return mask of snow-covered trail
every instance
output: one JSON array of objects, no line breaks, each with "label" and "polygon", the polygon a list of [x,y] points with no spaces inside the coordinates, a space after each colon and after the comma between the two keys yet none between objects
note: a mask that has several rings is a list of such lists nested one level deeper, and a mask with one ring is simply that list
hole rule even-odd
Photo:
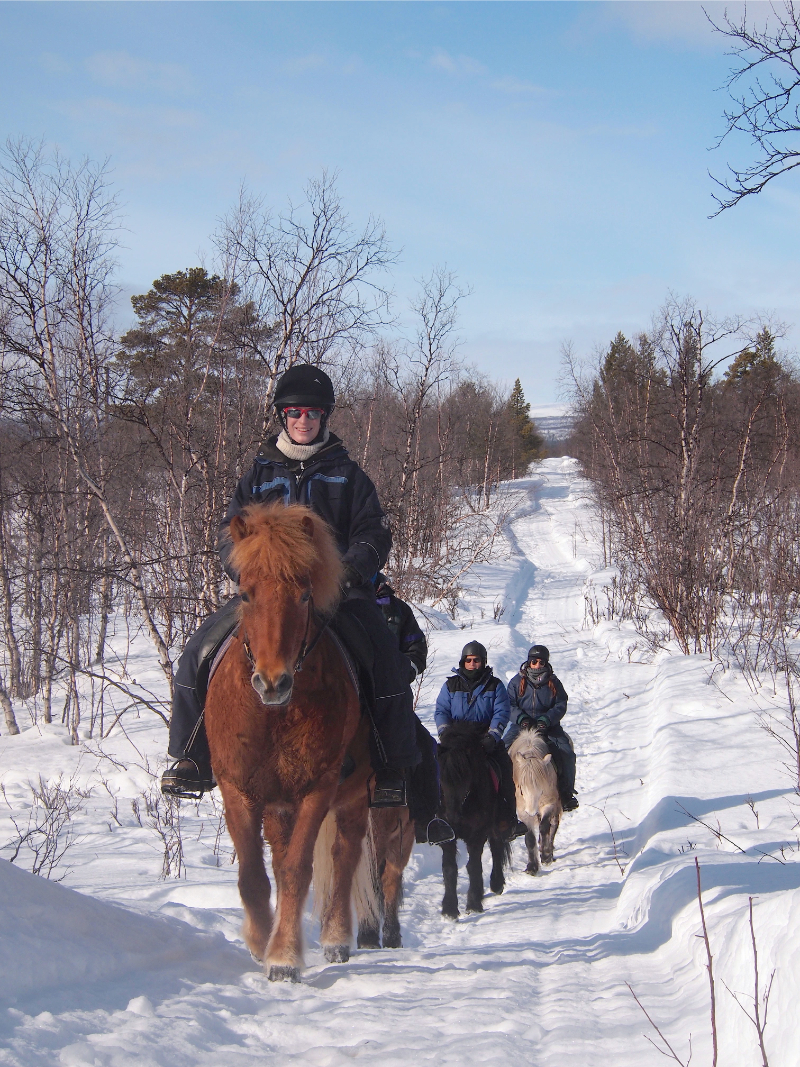
[{"label": "snow-covered trail", "polygon": [[[476,569],[455,623],[440,617],[417,710],[430,725],[436,693],[467,639],[485,642],[496,674],[511,677],[532,641],[546,643],[571,699],[565,724],[577,749],[580,810],[565,817],[556,841],[557,863],[535,879],[524,873],[524,846],[518,841],[505,894],[486,897],[485,912],[450,923],[439,915],[442,891],[439,850],[417,846],[407,873],[402,951],[356,952],[348,964],[325,965],[309,924],[308,969],[300,986],[271,985],[251,962],[238,937],[239,912],[233,867],[217,865],[201,833],[189,852],[186,880],[161,882],[151,837],[130,818],[88,822],[63,887],[1,864],[0,993],[10,1007],[0,1015],[0,1063],[29,1066],[56,1063],[85,1066],[299,1063],[329,1067],[358,1062],[386,1067],[403,1064],[643,1065],[662,1061],[642,1035],[648,1028],[625,983],[629,982],[682,1055],[692,1032],[696,1063],[708,1058],[707,990],[696,900],[694,856],[700,857],[717,974],[736,990],[751,988],[745,911],[748,895],[757,895],[756,920],[764,975],[777,968],[771,1012],[773,1066],[800,1063],[800,1025],[797,1018],[800,878],[791,782],[780,774],[779,756],[754,723],[757,701],[734,670],[722,671],[702,657],[644,653],[631,627],[613,620],[585,627],[585,582],[601,566],[581,481],[572,460],[550,460],[510,489],[518,505],[495,563]],[[21,796],[30,773],[71,773],[77,757],[58,732],[31,727],[18,738],[1,738],[0,767],[10,797]],[[721,1063],[758,1064],[751,1026],[724,990],[720,992]],[[142,782],[142,772],[100,760],[96,765],[127,806]],[[164,736],[146,718],[128,726],[129,742],[155,760]],[[692,820],[691,814],[717,826],[746,852],[737,851]],[[205,807],[187,827],[212,819]],[[98,780],[85,758],[81,775]],[[126,739],[113,757],[122,761]]]}]

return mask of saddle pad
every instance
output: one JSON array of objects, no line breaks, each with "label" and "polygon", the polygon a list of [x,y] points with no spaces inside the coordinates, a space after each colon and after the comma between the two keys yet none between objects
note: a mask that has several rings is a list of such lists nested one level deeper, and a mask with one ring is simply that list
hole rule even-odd
[{"label": "saddle pad", "polygon": [[498,775],[493,765],[489,762],[489,770],[493,785],[495,793],[497,794],[499,793],[500,783]]}]

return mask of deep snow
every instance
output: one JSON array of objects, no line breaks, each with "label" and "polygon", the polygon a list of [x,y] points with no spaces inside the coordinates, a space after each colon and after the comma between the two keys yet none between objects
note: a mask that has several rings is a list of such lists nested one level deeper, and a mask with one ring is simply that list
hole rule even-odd
[{"label": "deep snow", "polygon": [[[699,856],[716,976],[721,1065],[760,1064],[753,1027],[722,984],[749,995],[753,979],[746,899],[753,894],[762,983],[776,970],[765,1042],[772,1067],[799,1064],[800,807],[777,744],[759,729],[755,713],[782,703],[767,685],[754,694],[733,667],[663,649],[653,655],[626,622],[586,623],[584,596],[606,581],[582,481],[572,460],[545,460],[532,477],[507,487],[517,507],[494,564],[475,569],[455,622],[430,610],[432,656],[417,708],[429,726],[436,694],[467,639],[485,642],[496,673],[509,679],[532,641],[546,643],[571,699],[565,725],[577,745],[580,810],[565,817],[556,840],[556,864],[534,879],[526,875],[523,843],[517,842],[506,894],[487,898],[485,912],[450,923],[439,915],[442,891],[439,850],[417,846],[406,874],[403,950],[356,953],[348,964],[324,964],[309,917],[307,971],[301,986],[271,985],[252,962],[238,935],[240,914],[229,842],[219,830],[219,802],[181,805],[187,877],[160,881],[163,848],[146,815],[144,798],[163,762],[166,728],[152,712],[127,711],[109,738],[71,747],[63,727],[34,725],[20,708],[21,736],[0,738],[0,772],[7,800],[0,799],[0,846],[15,837],[11,814],[24,827],[38,774],[89,790],[57,883],[26,872],[31,855],[23,848],[15,865],[0,861],[0,1064],[98,1067],[297,1063],[323,1067],[359,1062],[387,1067],[409,1063],[639,1066],[663,1061],[643,1035],[656,1037],[625,986],[628,981],[683,1059],[692,1035],[693,1063],[710,1063],[707,980],[696,893],[694,859]],[[156,662],[141,637],[126,648],[128,676],[158,691]],[[691,819],[691,815],[718,829],[744,852]]]}]

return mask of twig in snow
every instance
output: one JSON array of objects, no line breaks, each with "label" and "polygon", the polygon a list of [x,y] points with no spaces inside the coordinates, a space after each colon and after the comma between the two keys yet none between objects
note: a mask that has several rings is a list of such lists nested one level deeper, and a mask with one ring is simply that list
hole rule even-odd
[{"label": "twig in snow", "polygon": [[702,926],[702,936],[706,950],[707,960],[707,969],[710,987],[710,1007],[712,1042],[713,1048],[712,1067],[716,1067],[718,1051],[717,1042],[715,987],[713,973],[713,959],[710,946],[702,899],[699,859],[695,856],[695,861],[697,884],[697,894]]},{"label": "twig in snow", "polygon": [[625,873],[625,869],[619,858],[619,854],[625,854],[624,849],[620,846],[618,847],[612,825],[606,814],[604,804],[602,808],[596,805],[590,805],[600,812],[604,818],[608,826],[612,842],[614,859],[622,875]]},{"label": "twig in snow", "polygon": [[678,1056],[658,1026],[647,1011],[630,984],[626,981],[626,985],[637,1004],[666,1047],[667,1051],[659,1047],[647,1033],[643,1035],[653,1046],[657,1051],[668,1058],[672,1059],[683,1067],[689,1067],[692,1057],[691,1034],[689,1038],[689,1052],[688,1057],[685,1062]]},{"label": "twig in snow", "polygon": [[759,970],[756,938],[753,917],[753,897],[749,897],[749,922],[754,963],[754,994],[751,998],[754,1002],[754,1011],[752,1015],[739,999],[739,995],[733,991],[724,983],[726,988],[751,1022],[755,1028],[762,1057],[762,1067],[769,1067],[764,1040],[764,1036],[768,1020],[768,1011],[769,1001],[776,970],[772,971],[765,993],[761,996],[759,990]]},{"label": "twig in snow", "polygon": [[[691,813],[678,803],[678,809],[685,815],[707,829],[719,840],[723,840],[730,844],[741,853],[747,855],[747,850],[743,848],[734,841],[721,832],[719,828],[715,828],[708,823]],[[782,859],[753,845],[755,851],[763,857],[775,860],[785,866],[786,861]]]}]

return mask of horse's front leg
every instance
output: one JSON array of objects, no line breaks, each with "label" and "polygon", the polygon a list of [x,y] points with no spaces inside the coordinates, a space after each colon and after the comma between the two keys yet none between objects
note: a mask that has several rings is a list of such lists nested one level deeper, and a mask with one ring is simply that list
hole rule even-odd
[{"label": "horse's front leg", "polygon": [[264,863],[261,829],[261,813],[233,786],[222,779],[219,784],[223,795],[226,823],[235,848],[239,865],[238,886],[245,914],[242,932],[246,944],[255,959],[263,962],[274,919],[270,902],[271,887]]},{"label": "horse's front leg", "polygon": [[467,871],[469,880],[466,908],[467,912],[482,912],[484,891],[482,856],[483,848],[486,842],[486,837],[482,835],[480,837],[469,842],[468,849]]},{"label": "horse's front leg", "polygon": [[442,906],[442,915],[455,920],[458,919],[459,913],[457,890],[458,869],[457,860],[457,845],[456,840],[442,843],[442,871],[445,891]]},{"label": "horse's front leg", "polygon": [[503,893],[505,886],[504,866],[508,861],[508,846],[502,837],[491,836],[489,841],[493,864],[490,876],[490,890],[497,895]]},{"label": "horse's front leg", "polygon": [[[278,843],[277,896],[277,913],[266,955],[265,966],[269,980],[298,981],[303,964],[302,927],[302,915],[312,876],[314,847],[321,824],[328,809],[330,798],[328,794],[315,793],[306,797],[298,808],[288,845],[284,850],[282,843]],[[273,865],[275,870],[276,851],[273,846]]]},{"label": "horse's front leg", "polygon": [[332,878],[324,880],[331,886],[330,896],[323,906],[320,939],[326,962],[346,962],[350,955],[352,932],[352,914],[351,899],[354,875],[361,859],[363,841],[366,833],[369,810],[365,798],[360,798],[336,812],[336,832],[329,860],[332,867]]},{"label": "horse's front leg", "polygon": [[541,859],[543,864],[551,864],[554,860],[554,838],[559,825],[559,815],[558,810],[548,810],[542,815],[540,826],[540,835],[539,839],[540,843]]},{"label": "horse's front leg", "polygon": [[525,872],[531,875],[536,875],[540,869],[538,845],[537,840],[537,831],[535,827],[533,829],[529,829],[525,836],[525,842],[528,853],[528,863]]}]

